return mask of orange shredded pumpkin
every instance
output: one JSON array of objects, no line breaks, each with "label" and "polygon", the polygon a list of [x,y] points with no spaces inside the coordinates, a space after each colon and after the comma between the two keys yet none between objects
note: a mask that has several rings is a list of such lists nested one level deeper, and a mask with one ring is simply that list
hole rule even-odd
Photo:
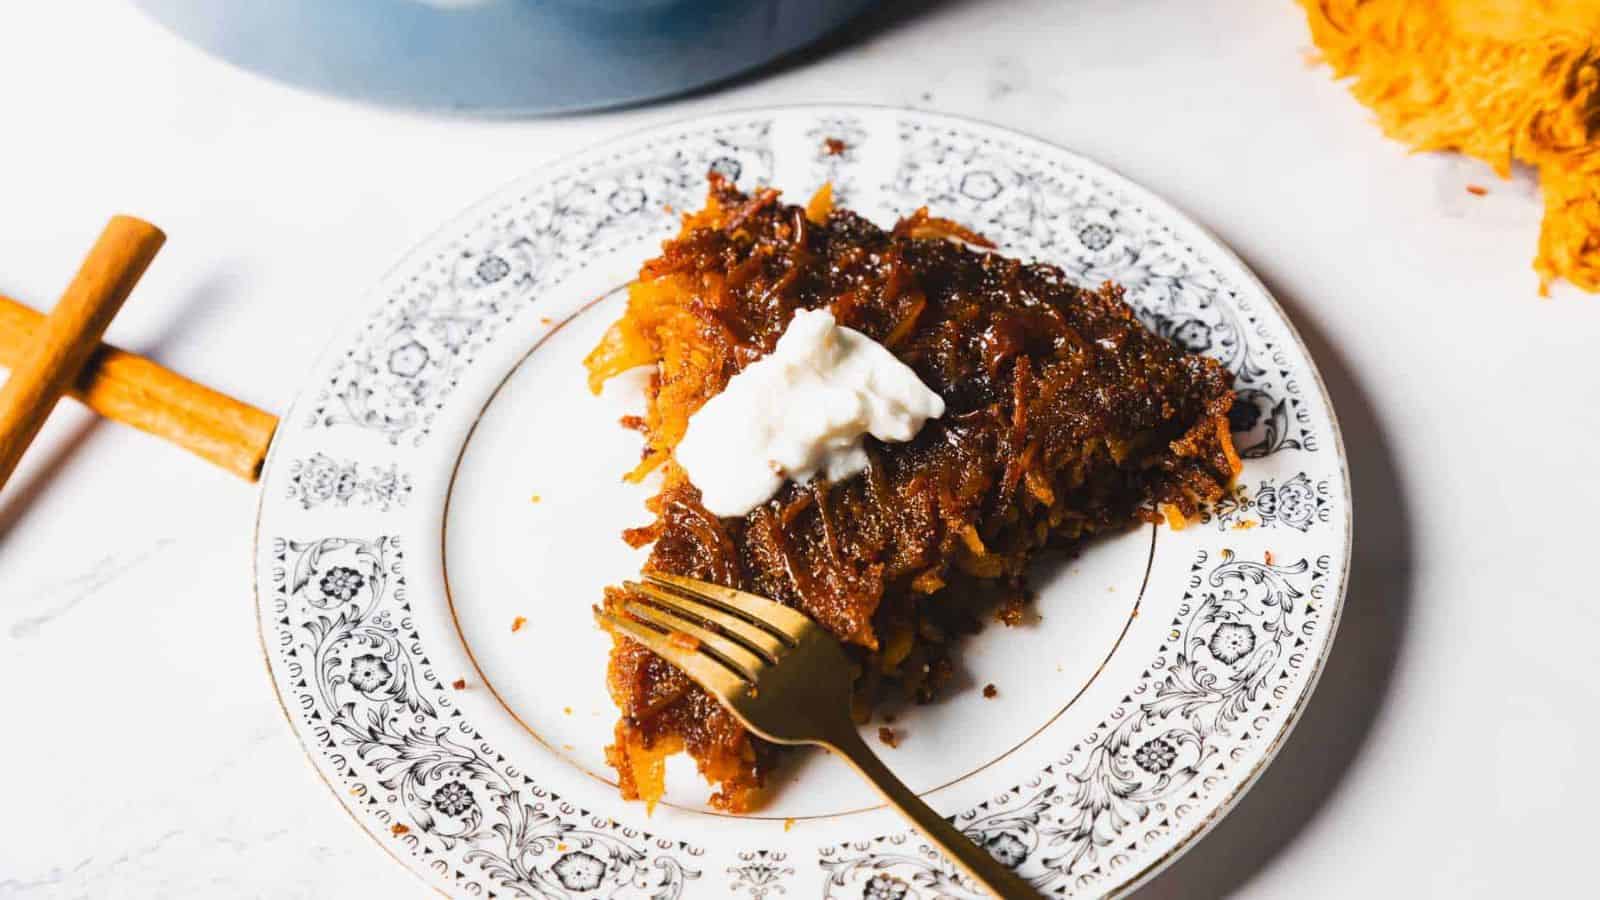
[{"label": "orange shredded pumpkin", "polygon": [[1298,0],[1307,13],[1312,37],[1336,77],[1350,78],[1352,95],[1375,112],[1383,132],[1417,151],[1458,151],[1488,163],[1504,178],[1515,160],[1537,168],[1546,206],[1534,266],[1544,294],[1558,277],[1594,293],[1600,290],[1600,4],[1592,0]]}]

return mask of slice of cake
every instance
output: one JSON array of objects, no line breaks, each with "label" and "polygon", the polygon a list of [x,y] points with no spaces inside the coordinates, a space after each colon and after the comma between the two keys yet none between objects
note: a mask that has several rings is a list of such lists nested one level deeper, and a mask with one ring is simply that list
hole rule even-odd
[{"label": "slice of cake", "polygon": [[[851,212],[830,209],[825,192],[804,208],[780,203],[773,189],[746,196],[713,174],[705,209],[684,217],[682,231],[642,268],[623,315],[587,360],[593,388],[626,368],[654,366],[643,429],[647,451],[631,479],[661,468],[664,487],[650,502],[654,523],[624,533],[635,546],[654,545],[646,568],[704,579],[765,595],[805,612],[841,639],[856,659],[859,720],[887,688],[927,702],[950,676],[954,639],[992,615],[1011,626],[1023,617],[1027,565],[1036,552],[1152,521],[1180,521],[1223,492],[1240,467],[1229,437],[1230,375],[1214,360],[1183,352],[1142,327],[1113,284],[1084,291],[1049,264],[1025,264],[994,253],[981,237],[920,210],[887,232]],[[841,479],[789,477],[768,500],[740,516],[713,515],[674,454],[694,414],[743,370],[772,353],[798,310],[825,310],[839,323],[880,343],[942,400],[942,411],[904,441],[861,440],[865,470]],[[671,665],[625,637],[615,634],[608,685],[621,714],[608,755],[625,797],[653,802],[662,795],[665,757],[686,751],[716,789],[710,803],[732,813],[749,809],[778,755]],[[620,604],[623,588],[610,588],[605,603]]]}]

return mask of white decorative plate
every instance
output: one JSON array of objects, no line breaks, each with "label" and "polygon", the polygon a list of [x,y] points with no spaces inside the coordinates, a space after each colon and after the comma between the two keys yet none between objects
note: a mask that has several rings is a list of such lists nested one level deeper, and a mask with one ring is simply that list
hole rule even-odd
[{"label": "white decorative plate", "polygon": [[[673,211],[698,207],[708,168],[803,199],[826,180],[842,203],[885,225],[922,204],[974,227],[1013,254],[1052,262],[1086,284],[1117,280],[1149,328],[1222,361],[1237,377],[1236,442],[1247,460],[1237,493],[1187,529],[1147,528],[1099,543],[1038,575],[1040,621],[1011,630],[993,626],[967,643],[954,689],[939,703],[899,711],[900,748],[879,747],[895,770],[974,837],[1052,896],[1125,892],[1177,856],[1224,813],[1272,758],[1311,692],[1336,630],[1346,574],[1352,512],[1340,435],[1315,369],[1281,310],[1241,262],[1200,227],[1128,180],[1059,148],[987,125],[898,109],[830,106],[745,112],[697,120],[614,141],[513,184],[451,224],[386,277],[314,371],[281,428],[264,474],[255,564],[261,633],[275,687],[316,768],[360,825],[429,884],[453,895],[544,898],[815,897],[893,900],[974,895],[961,879],[839,762],[819,753],[793,753],[760,815],[733,818],[706,808],[707,789],[682,759],[654,816],[618,799],[602,754],[615,714],[602,685],[608,640],[590,622],[602,586],[635,573],[641,558],[618,538],[622,528],[646,521],[643,489],[620,483],[640,447],[616,419],[639,400],[636,384],[589,395],[580,360],[620,309],[620,289],[677,225]],[[829,136],[847,143],[839,156],[822,150]]]}]

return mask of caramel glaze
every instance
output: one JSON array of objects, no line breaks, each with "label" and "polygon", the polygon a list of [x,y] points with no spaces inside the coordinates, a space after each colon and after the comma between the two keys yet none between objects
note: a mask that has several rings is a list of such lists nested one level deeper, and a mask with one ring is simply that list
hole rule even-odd
[{"label": "caramel glaze", "polygon": [[[929,701],[952,671],[953,637],[978,627],[980,610],[993,609],[1008,624],[1022,619],[1027,561],[1043,547],[1070,548],[1090,535],[1121,531],[1138,522],[1185,518],[1222,492],[1239,469],[1225,424],[1233,399],[1230,375],[1214,360],[1183,352],[1141,326],[1116,285],[1080,290],[1056,267],[1006,259],[961,227],[918,211],[887,232],[851,212],[835,209],[817,224],[769,190],[747,197],[713,175],[710,215],[700,214],[643,269],[642,280],[698,286],[681,299],[697,324],[691,341],[715,363],[703,396],[711,396],[738,370],[771,349],[796,309],[830,307],[839,321],[882,342],[946,400],[948,411],[906,444],[867,443],[872,465],[864,475],[839,483],[786,484],[775,498],[740,519],[719,519],[703,509],[686,478],[668,476],[653,525],[628,533],[634,543],[654,542],[647,568],[705,579],[766,595],[807,613],[846,643],[858,659],[859,719],[887,685]],[[748,734],[720,705],[662,659],[619,635],[609,668],[609,686],[623,713],[610,755],[626,797],[658,798],[661,757],[685,749],[717,789],[712,805],[734,812],[749,809],[776,757],[776,748]],[[654,387],[656,397],[673,374],[664,365]],[[624,594],[610,588],[606,603],[615,606]]]}]

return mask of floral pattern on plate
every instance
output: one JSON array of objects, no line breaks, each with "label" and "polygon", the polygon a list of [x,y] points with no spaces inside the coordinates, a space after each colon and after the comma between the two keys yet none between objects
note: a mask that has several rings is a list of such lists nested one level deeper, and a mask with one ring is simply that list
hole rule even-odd
[{"label": "floral pattern on plate", "polygon": [[[1142,650],[1112,659],[1118,674],[1026,745],[1035,762],[1004,761],[983,773],[987,799],[958,810],[954,820],[994,855],[1057,897],[1125,892],[1190,844],[1260,771],[1308,695],[1335,632],[1349,544],[1348,484],[1336,426],[1314,368],[1267,291],[1214,238],[1135,184],[1063,150],[989,126],[909,111],[845,106],[772,110],[722,116],[622,139],[511,185],[454,223],[384,280],[351,331],[339,338],[282,426],[264,474],[256,575],[261,630],[276,691],[318,771],[361,824],[429,885],[455,895],[631,898],[824,896],[892,900],[979,895],[915,834],[891,825],[865,832],[850,817],[732,840],[695,829],[661,830],[615,797],[575,803],[587,776],[511,746],[451,682],[467,667],[441,582],[440,506],[477,407],[506,374],[501,361],[526,348],[545,304],[571,282],[620,284],[672,229],[676,211],[699,205],[706,169],[717,169],[745,185],[831,180],[850,204],[879,218],[923,206],[965,221],[1012,253],[1049,260],[1079,283],[1120,282],[1140,319],[1172,342],[1219,359],[1236,376],[1235,441],[1249,459],[1239,489],[1205,511],[1212,527],[1162,533],[1151,556],[1168,578],[1141,596],[1134,625]],[[824,150],[827,136],[845,141],[840,153]]]}]

